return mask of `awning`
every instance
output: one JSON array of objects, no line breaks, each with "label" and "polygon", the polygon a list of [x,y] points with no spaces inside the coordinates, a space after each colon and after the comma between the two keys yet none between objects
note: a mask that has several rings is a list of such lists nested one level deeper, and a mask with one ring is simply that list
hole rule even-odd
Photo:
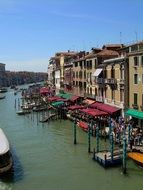
[{"label": "awning", "polygon": [[71,97],[70,100],[70,101],[74,102],[80,98],[79,96],[75,96],[75,95]]},{"label": "awning", "polygon": [[102,111],[108,112],[107,113],[112,115],[113,114],[120,110],[121,110],[121,109],[110,105],[97,102],[89,106],[92,108],[96,108]]},{"label": "awning", "polygon": [[56,95],[62,97],[60,98],[70,99],[72,96],[72,94],[64,93],[60,93]]},{"label": "awning", "polygon": [[89,115],[94,116],[92,117],[103,116],[107,116],[108,114],[108,113],[95,109],[88,108],[86,109],[81,109],[80,111]]},{"label": "awning", "polygon": [[57,107],[63,105],[65,103],[62,101],[58,101],[60,102],[55,102],[51,104],[52,106]]},{"label": "awning", "polygon": [[92,76],[96,77],[99,76],[99,75],[103,69],[96,69],[96,70],[93,74]]},{"label": "awning", "polygon": [[42,87],[40,90],[40,94],[47,94],[49,91],[49,89],[45,87]]},{"label": "awning", "polygon": [[96,102],[94,100],[86,99],[82,102],[89,105],[90,105]]},{"label": "awning", "polygon": [[70,110],[83,109],[85,107],[81,105],[74,105],[67,108]]},{"label": "awning", "polygon": [[128,110],[125,114],[139,119],[143,119],[143,112],[138,111],[134,109],[128,109]]}]

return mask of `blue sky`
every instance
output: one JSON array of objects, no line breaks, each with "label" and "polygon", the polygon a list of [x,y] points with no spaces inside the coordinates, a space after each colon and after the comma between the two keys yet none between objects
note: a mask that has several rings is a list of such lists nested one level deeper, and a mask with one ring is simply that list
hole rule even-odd
[{"label": "blue sky", "polygon": [[102,47],[103,44],[112,43],[129,43],[137,40],[143,40],[143,0],[69,0],[0,0],[0,62],[6,63],[6,70],[19,71],[17,70],[38,71],[47,71],[48,62],[49,58],[55,54],[55,52],[62,51],[73,50],[78,51],[83,50],[90,51],[91,47]]}]

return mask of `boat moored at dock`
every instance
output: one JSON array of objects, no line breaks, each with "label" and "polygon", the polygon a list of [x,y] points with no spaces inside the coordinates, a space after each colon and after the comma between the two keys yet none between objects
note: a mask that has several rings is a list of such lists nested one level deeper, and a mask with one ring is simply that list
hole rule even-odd
[{"label": "boat moored at dock", "polygon": [[0,174],[2,174],[9,171],[12,167],[12,157],[11,155],[9,143],[7,138],[4,133],[2,129],[0,127]]}]

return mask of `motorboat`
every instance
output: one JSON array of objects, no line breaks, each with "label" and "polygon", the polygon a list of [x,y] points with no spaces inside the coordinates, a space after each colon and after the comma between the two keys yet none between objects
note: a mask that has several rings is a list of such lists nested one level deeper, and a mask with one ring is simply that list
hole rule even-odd
[{"label": "motorboat", "polygon": [[130,158],[137,164],[141,167],[143,168],[143,153],[139,152],[131,152],[129,153],[128,154],[129,159]]},{"label": "motorboat", "polygon": [[0,174],[2,174],[8,171],[12,168],[13,161],[12,160],[12,155],[11,155],[9,143],[7,138],[2,129],[0,127]]}]

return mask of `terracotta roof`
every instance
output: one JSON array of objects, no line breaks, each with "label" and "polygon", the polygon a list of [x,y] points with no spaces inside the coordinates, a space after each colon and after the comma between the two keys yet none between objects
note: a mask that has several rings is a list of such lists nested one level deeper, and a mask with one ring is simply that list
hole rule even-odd
[{"label": "terracotta roof", "polygon": [[119,53],[116,51],[104,49],[102,51],[96,54],[98,57],[105,57],[108,56],[106,57],[111,56],[119,56]]},{"label": "terracotta roof", "polygon": [[67,56],[71,56],[79,54],[77,53],[79,52],[74,52],[70,51],[72,52],[68,51],[70,52],[58,52],[57,51],[56,56],[61,56],[62,55]]},{"label": "terracotta roof", "polygon": [[87,55],[86,54],[85,59],[88,59],[96,57],[96,54],[95,53],[91,53]]},{"label": "terracotta roof", "polygon": [[107,44],[103,45],[102,49],[115,48],[117,48],[118,49],[123,47],[123,44]]}]

